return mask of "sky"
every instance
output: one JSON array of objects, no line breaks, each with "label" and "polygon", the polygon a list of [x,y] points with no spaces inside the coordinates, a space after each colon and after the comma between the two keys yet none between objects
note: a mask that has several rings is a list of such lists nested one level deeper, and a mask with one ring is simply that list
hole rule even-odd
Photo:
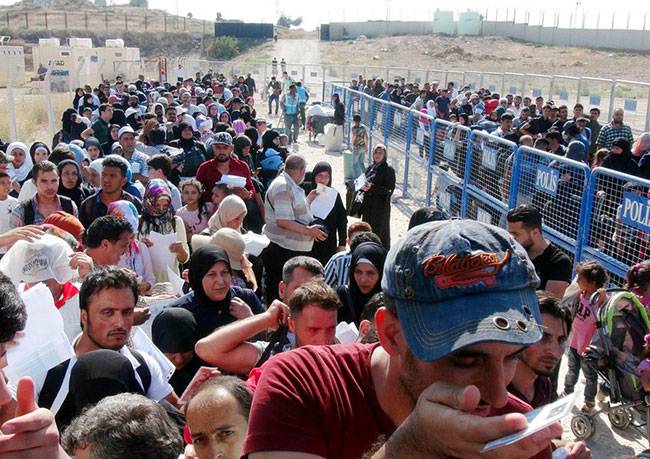
[{"label": "sky", "polygon": [[[517,13],[516,22],[523,22],[527,10],[521,5],[527,2],[512,0],[455,0],[451,9],[448,2],[429,0],[419,0],[409,3],[418,7],[405,7],[406,2],[399,0],[330,0],[324,1],[302,0],[221,0],[217,1],[195,0],[149,0],[150,7],[165,10],[172,14],[178,13],[183,16],[190,12],[195,18],[214,19],[219,11],[225,19],[240,19],[251,22],[276,22],[279,12],[292,17],[302,16],[304,20],[304,27],[311,30],[320,24],[329,22],[377,20],[389,18],[393,20],[432,20],[435,9],[462,11],[475,10],[491,19],[498,13],[500,19],[513,19],[515,9]],[[639,29],[643,28],[645,12],[650,10],[650,3],[645,0],[569,0],[543,0],[545,15],[540,8],[529,10],[531,23],[540,23],[543,16],[545,25],[551,25],[555,19],[555,13],[559,12],[560,27],[568,27],[573,24],[582,25],[582,18],[584,13],[586,27],[612,27],[612,13],[617,10],[614,20],[615,28],[626,28],[629,20],[630,28]],[[11,4],[15,0],[0,0],[1,5]],[[647,28],[650,29],[650,14],[647,14]],[[127,0],[113,0],[117,4],[127,3]],[[578,20],[573,19],[577,11]]]}]

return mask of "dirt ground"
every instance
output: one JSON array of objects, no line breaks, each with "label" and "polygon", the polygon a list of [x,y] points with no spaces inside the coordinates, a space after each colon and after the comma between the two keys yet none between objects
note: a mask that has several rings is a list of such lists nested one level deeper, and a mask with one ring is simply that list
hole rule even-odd
[{"label": "dirt ground", "polygon": [[519,42],[507,38],[495,37],[452,37],[432,36],[409,36],[330,42],[320,42],[320,52],[323,63],[404,67],[420,69],[466,70],[525,73],[535,73],[549,75],[585,76],[638,81],[650,81],[650,75],[647,70],[650,65],[650,55],[630,52],[595,50],[582,48],[556,47]]}]

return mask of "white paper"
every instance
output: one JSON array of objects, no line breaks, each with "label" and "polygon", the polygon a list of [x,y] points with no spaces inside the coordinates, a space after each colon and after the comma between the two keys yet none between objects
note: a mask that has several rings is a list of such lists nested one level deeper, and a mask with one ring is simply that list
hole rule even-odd
[{"label": "white paper", "polygon": [[182,296],[183,292],[184,280],[179,276],[167,265],[167,272],[168,280],[172,285],[174,291],[177,295]]},{"label": "white paper", "polygon": [[313,216],[324,220],[329,214],[335,205],[338,192],[334,189],[330,187],[324,187],[323,191],[319,192],[316,198],[312,202],[310,206],[311,211]]},{"label": "white paper", "polygon": [[69,359],[75,354],[65,333],[62,316],[55,307],[53,298],[49,289],[44,284],[40,283],[21,294],[27,313],[27,322],[22,334],[17,340],[17,344],[8,346],[7,353],[8,366],[4,370],[10,384],[15,386],[20,378],[24,376],[30,376],[34,380],[42,379],[48,370]]},{"label": "white paper", "polygon": [[152,336],[151,330],[153,321],[163,310],[169,307],[173,307],[178,303],[178,298],[174,297],[174,298],[146,299],[146,305],[149,309],[150,313],[150,316],[140,327],[150,339]]},{"label": "white paper", "polygon": [[250,231],[243,235],[243,237],[245,244],[245,252],[250,255],[258,257],[264,249],[270,244],[270,240],[267,236],[258,234]]},{"label": "white paper", "polygon": [[335,335],[339,343],[344,344],[349,344],[354,343],[358,340],[359,332],[354,322],[347,323],[345,322],[340,322],[337,326]]},{"label": "white paper", "polygon": [[528,422],[527,428],[519,432],[505,436],[487,443],[481,451],[483,453],[494,449],[512,444],[537,432],[547,427],[567,415],[575,404],[577,393],[573,393],[554,402],[543,406],[525,414]]},{"label": "white paper", "polygon": [[130,339],[132,347],[147,354],[151,357],[159,364],[163,376],[169,381],[175,370],[173,363],[158,349],[144,331],[138,326],[132,328],[132,330]]},{"label": "white paper", "polygon": [[367,180],[364,172],[361,175],[354,180],[355,190],[355,191],[359,191],[360,190],[367,184]]},{"label": "white paper", "polygon": [[233,175],[222,175],[218,183],[223,183],[230,186],[244,188],[246,185],[246,178],[244,177]]},{"label": "white paper", "polygon": [[147,238],[154,244],[149,249],[152,261],[152,265],[154,272],[166,272],[166,268],[172,266],[176,263],[176,254],[169,250],[169,246],[177,241],[175,232],[165,235],[152,231]]}]

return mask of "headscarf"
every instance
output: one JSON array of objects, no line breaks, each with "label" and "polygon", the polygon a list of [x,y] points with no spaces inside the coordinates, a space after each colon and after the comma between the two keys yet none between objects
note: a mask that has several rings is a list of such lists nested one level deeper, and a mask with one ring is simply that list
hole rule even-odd
[{"label": "headscarf", "polygon": [[72,189],[69,189],[64,186],[63,182],[60,178],[57,194],[68,198],[75,202],[78,207],[81,203],[89,194],[85,188],[82,188],[82,176],[80,166],[73,160],[67,159],[60,162],[57,166],[59,177],[61,177],[65,166],[71,165],[75,167],[77,172],[77,181]]},{"label": "headscarf", "polygon": [[[120,200],[109,203],[107,215],[112,215],[126,220],[130,225],[133,233],[137,235],[139,218],[137,210],[133,203],[125,200]],[[140,250],[138,242],[132,238],[129,248],[131,254],[139,254]]]},{"label": "headscarf", "polygon": [[634,160],[633,160],[629,141],[623,138],[618,138],[613,141],[612,146],[620,147],[623,150],[621,154],[610,153],[603,162],[602,167],[632,175],[637,175],[639,171],[637,165]]},{"label": "headscarf", "polygon": [[95,404],[106,397],[123,393],[136,393],[144,395],[144,390],[137,380],[133,366],[127,357],[114,350],[101,349],[84,354],[79,358],[71,370],[69,385],[69,393],[73,401],[74,415],[79,414],[84,408]]},{"label": "headscarf", "polygon": [[248,127],[244,132],[244,135],[250,139],[254,148],[256,148],[258,139],[259,138],[259,134],[256,128],[252,127]]},{"label": "headscarf", "polygon": [[24,152],[25,158],[23,163],[20,167],[16,169],[12,161],[7,165],[7,172],[12,180],[21,183],[26,180],[33,167],[33,162],[27,146],[21,142],[13,142],[7,147],[6,151],[7,155],[11,155],[12,151],[18,149]]},{"label": "headscarf", "polygon": [[71,116],[73,114],[77,114],[77,110],[73,108],[68,108],[63,112],[61,120],[62,124],[62,131],[69,135],[72,133],[73,127],[75,123],[72,121]]},{"label": "headscarf", "polygon": [[232,126],[235,131],[237,135],[243,134],[245,132],[246,128],[246,123],[241,119],[235,119],[237,120],[233,121]]},{"label": "headscarf", "polygon": [[315,182],[315,178],[319,173],[324,172],[328,172],[330,177],[329,181],[326,185],[331,187],[332,181],[332,169],[331,165],[327,162],[323,161],[316,163],[312,171],[312,182],[316,183]]},{"label": "headscarf", "polygon": [[[384,264],[387,254],[386,248],[375,242],[364,242],[355,248],[351,256],[351,261],[349,269],[349,289],[354,309],[353,313],[356,320],[358,322],[362,311],[366,304],[374,294],[381,291],[381,286]],[[357,284],[354,278],[354,272],[357,265],[362,261],[368,261],[377,269],[379,276],[376,286],[367,294],[362,293]]]},{"label": "headscarf", "polygon": [[223,199],[215,213],[210,218],[208,222],[208,227],[211,235],[222,228],[225,227],[226,223],[233,220],[243,214],[247,214],[247,208],[245,202],[239,197],[235,195],[230,195]]},{"label": "headscarf", "polygon": [[94,146],[100,150],[100,157],[102,154],[102,150],[101,145],[98,139],[94,137],[88,137],[84,142],[84,149],[86,149],[91,146]]},{"label": "headscarf", "polygon": [[194,315],[188,310],[184,308],[169,308],[164,310],[153,320],[152,327],[152,339],[154,344],[164,353],[183,353],[193,351],[195,345],[199,338],[198,327]]},{"label": "headscarf", "polygon": [[[218,117],[219,121],[220,122],[224,123],[231,124],[231,116],[229,112],[225,111],[221,113],[220,113]],[[224,116],[224,114],[227,119],[226,121],[222,121],[222,117]]]},{"label": "headscarf", "polygon": [[101,177],[103,169],[103,162],[104,158],[102,157],[92,161],[88,167],[98,173],[100,177]]},{"label": "headscarf", "polygon": [[[212,245],[206,245],[195,250],[192,254],[190,260],[188,278],[190,286],[193,290],[195,299],[206,306],[218,306],[220,305],[209,299],[205,293],[202,283],[203,278],[208,272],[217,262],[221,261],[225,262],[230,270],[229,259],[225,251]],[[224,302],[230,303],[227,296]]]},{"label": "headscarf", "polygon": [[268,130],[263,134],[262,139],[262,146],[264,150],[271,148],[272,149],[276,149],[277,147],[274,142],[275,139],[281,135],[276,131],[272,130]]},{"label": "headscarf", "polygon": [[41,142],[36,142],[31,145],[29,152],[33,162],[35,162],[34,160],[34,156],[37,150],[44,149],[47,153],[48,157],[50,156],[51,152],[50,148],[45,144]]},{"label": "headscarf", "polygon": [[[145,236],[154,231],[163,234],[169,234],[175,232],[175,222],[174,211],[171,204],[172,201],[170,187],[161,179],[151,179],[147,186],[143,200],[143,211],[140,224],[140,235]],[[168,198],[170,205],[166,211],[160,212],[156,207],[157,201],[163,198]]]},{"label": "headscarf", "polygon": [[80,147],[79,146],[74,144],[75,143],[69,143],[68,146],[69,150],[74,153],[75,157],[75,162],[80,166],[81,166],[84,160],[89,161],[89,159],[85,151]]},{"label": "headscarf", "polygon": [[[373,149],[373,161],[371,165],[367,169],[365,173],[366,177],[369,182],[373,182],[376,176],[386,172],[387,164],[387,150],[384,144],[377,144]],[[383,157],[382,161],[378,162],[374,162],[374,151],[379,148],[383,148],[384,152],[386,152]]]},{"label": "headscarf", "polygon": [[585,146],[582,142],[575,140],[569,143],[567,151],[565,156],[569,159],[583,163],[587,163],[587,159],[586,154],[587,154]]},{"label": "headscarf", "polygon": [[57,211],[50,214],[43,222],[43,224],[50,224],[57,227],[73,236],[74,239],[79,238],[85,229],[77,217],[66,212],[62,211]]}]

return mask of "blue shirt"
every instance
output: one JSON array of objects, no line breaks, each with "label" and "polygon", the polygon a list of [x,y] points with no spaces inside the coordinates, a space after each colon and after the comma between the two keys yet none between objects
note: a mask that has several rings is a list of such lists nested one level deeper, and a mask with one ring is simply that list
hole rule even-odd
[{"label": "blue shirt", "polygon": [[306,89],[305,88],[301,86],[297,86],[296,89],[297,94],[299,102],[302,103],[306,103],[310,96]]}]

